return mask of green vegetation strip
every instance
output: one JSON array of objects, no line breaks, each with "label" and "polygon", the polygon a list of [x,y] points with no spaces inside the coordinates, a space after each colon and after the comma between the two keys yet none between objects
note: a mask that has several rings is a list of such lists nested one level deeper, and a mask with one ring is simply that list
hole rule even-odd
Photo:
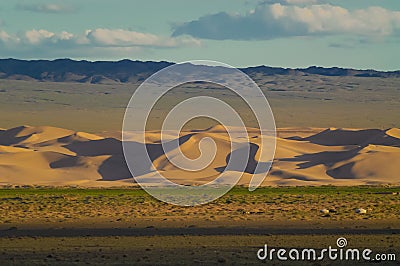
[{"label": "green vegetation strip", "polygon": [[[320,186],[316,187],[265,187],[259,188],[252,192],[251,192],[245,187],[235,187],[224,196],[239,195],[252,195],[283,194],[294,194],[298,195],[305,194],[321,194],[330,195],[340,193],[362,194],[369,193],[396,193],[400,192],[400,187],[363,186],[346,187],[324,186]],[[48,195],[52,194],[57,195],[94,196],[117,196],[122,194],[128,196],[149,197],[145,191],[139,188],[35,188],[29,187],[27,188],[4,188],[0,189],[0,197],[16,196],[21,195]]]}]

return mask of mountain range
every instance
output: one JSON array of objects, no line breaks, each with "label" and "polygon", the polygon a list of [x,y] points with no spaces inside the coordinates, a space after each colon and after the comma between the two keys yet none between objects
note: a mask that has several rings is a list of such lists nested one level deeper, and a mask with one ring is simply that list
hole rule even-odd
[{"label": "mountain range", "polygon": [[[43,60],[23,60],[11,59],[0,59],[0,79],[21,80],[28,80],[58,82],[73,82],[99,84],[118,83],[134,83],[141,82],[152,74],[166,67],[175,64],[171,62],[135,61],[127,60],[115,61],[77,61],[69,59]],[[239,69],[251,76],[260,75],[264,75],[268,76],[275,75],[311,75],[334,76],[373,77],[400,77],[400,70],[394,71],[361,70],[335,67],[328,68],[313,66],[306,68],[291,69],[291,68],[272,67],[264,66],[260,66],[243,68]]]}]

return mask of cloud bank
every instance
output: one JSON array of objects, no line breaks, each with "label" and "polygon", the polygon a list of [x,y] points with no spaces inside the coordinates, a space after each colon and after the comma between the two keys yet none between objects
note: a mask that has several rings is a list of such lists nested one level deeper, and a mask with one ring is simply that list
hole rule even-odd
[{"label": "cloud bank", "polygon": [[310,4],[315,4],[319,2],[321,0],[265,0],[261,3],[264,4],[274,4],[278,3],[282,5],[293,5]]},{"label": "cloud bank", "polygon": [[17,10],[22,10],[34,12],[43,13],[70,13],[75,11],[76,9],[72,6],[64,4],[51,3],[37,4],[26,4],[28,3],[21,4],[21,3],[16,5]]},{"label": "cloud bank", "polygon": [[145,48],[173,48],[189,46],[200,46],[201,42],[195,38],[187,36],[179,37],[168,37],[160,36],[148,33],[118,29],[96,28],[98,29],[87,30],[81,34],[74,34],[66,31],[58,32],[53,32],[42,29],[38,30],[34,29],[17,34],[12,34],[0,29],[0,56],[4,55],[38,57],[48,55],[56,57],[75,56],[82,56],[95,55],[101,53],[105,56],[110,55],[125,55],[130,52],[137,52]]},{"label": "cloud bank", "polygon": [[218,40],[265,40],[284,37],[307,36],[348,35],[357,36],[361,36],[369,38],[381,38],[400,34],[400,11],[393,11],[380,7],[370,7],[363,9],[353,10],[349,10],[345,8],[328,4],[310,4],[303,6],[297,5],[316,2],[311,0],[282,0],[272,4],[271,1],[264,2],[255,9],[243,15],[239,14],[229,14],[224,12],[203,16],[198,19],[175,26],[172,36],[188,35],[199,38]]}]

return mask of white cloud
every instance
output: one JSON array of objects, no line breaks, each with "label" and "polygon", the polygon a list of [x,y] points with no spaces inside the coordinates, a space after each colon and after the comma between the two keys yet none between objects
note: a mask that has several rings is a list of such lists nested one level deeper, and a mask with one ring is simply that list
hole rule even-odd
[{"label": "white cloud", "polygon": [[132,55],[128,53],[136,52],[148,48],[170,48],[186,46],[198,46],[202,43],[192,37],[164,37],[151,34],[119,29],[108,29],[100,28],[98,29],[88,30],[81,34],[75,34],[65,31],[57,33],[42,29],[37,30],[35,29],[17,34],[11,34],[0,29],[0,56],[14,56],[21,53],[26,57],[39,56],[42,54],[54,54],[55,57],[70,57],[79,54],[84,56],[86,54],[100,53],[101,56],[121,54],[127,57]]},{"label": "white cloud", "polygon": [[338,6],[326,5],[314,5],[307,7],[289,6],[285,6],[278,4],[274,4],[264,11],[264,17],[268,19],[272,17],[274,20],[286,25],[287,27],[294,28],[299,23],[305,26],[307,33],[312,34],[316,33],[327,34],[337,34],[348,33],[360,35],[373,35],[384,36],[392,34],[396,29],[400,28],[400,12],[392,11],[379,7],[370,7],[366,9],[351,11]]},{"label": "white cloud", "polygon": [[55,33],[45,30],[41,29],[42,30],[32,30],[25,32],[25,36],[24,36],[28,42],[28,43],[33,44],[38,44],[42,42],[50,39],[54,37],[55,35]]},{"label": "white cloud", "polygon": [[21,42],[21,40],[18,36],[9,34],[9,33],[3,30],[0,30],[0,49],[6,50],[9,49],[15,49],[20,42]]},{"label": "white cloud", "polygon": [[286,3],[291,4],[313,4],[318,2],[318,0],[286,0]]},{"label": "white cloud", "polygon": [[0,30],[0,42],[8,42],[10,40],[11,36],[6,32],[2,30]]},{"label": "white cloud", "polygon": [[370,7],[363,9],[353,10],[349,10],[343,7],[326,4],[296,5],[302,3],[309,3],[311,0],[285,0],[280,2],[290,3],[290,5],[279,3],[264,2],[255,9],[245,15],[221,13],[205,16],[193,21],[181,24],[176,27],[173,36],[188,35],[195,37],[213,39],[239,39],[243,40],[254,39],[270,39],[283,37],[300,36],[335,35],[353,35],[374,38],[380,38],[393,35],[400,31],[400,12],[390,10],[380,7]]},{"label": "white cloud", "polygon": [[284,5],[293,5],[310,4],[315,4],[319,2],[319,0],[266,0],[262,2],[264,3],[262,4],[274,4],[278,3]]},{"label": "white cloud", "polygon": [[147,33],[143,33],[134,31],[130,31],[121,29],[110,29],[98,28],[100,29],[90,30],[86,32],[86,36],[91,42],[101,46],[117,46],[121,47],[132,46],[142,46],[165,47],[173,47],[185,45],[190,45],[199,46],[201,42],[191,37],[178,38],[162,37]]},{"label": "white cloud", "polygon": [[59,35],[60,40],[70,40],[74,38],[74,34],[64,31],[62,31]]},{"label": "white cloud", "polygon": [[45,3],[41,4],[17,4],[16,7],[17,9],[22,10],[34,12],[45,13],[69,13],[75,11],[74,7],[69,5],[57,3]]}]

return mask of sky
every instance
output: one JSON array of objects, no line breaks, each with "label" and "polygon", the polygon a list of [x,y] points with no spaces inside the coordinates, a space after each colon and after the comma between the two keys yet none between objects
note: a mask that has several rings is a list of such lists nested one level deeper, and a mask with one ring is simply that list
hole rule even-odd
[{"label": "sky", "polygon": [[80,60],[117,60],[126,59],[150,61],[163,61],[180,62],[192,60],[215,60],[238,67],[263,65],[293,68],[315,66],[331,67],[332,66],[361,69],[400,70],[400,0],[349,0],[345,1],[313,0],[116,0],[66,0],[62,1],[40,0],[16,0],[0,2],[0,58],[43,59],[70,58]]}]

